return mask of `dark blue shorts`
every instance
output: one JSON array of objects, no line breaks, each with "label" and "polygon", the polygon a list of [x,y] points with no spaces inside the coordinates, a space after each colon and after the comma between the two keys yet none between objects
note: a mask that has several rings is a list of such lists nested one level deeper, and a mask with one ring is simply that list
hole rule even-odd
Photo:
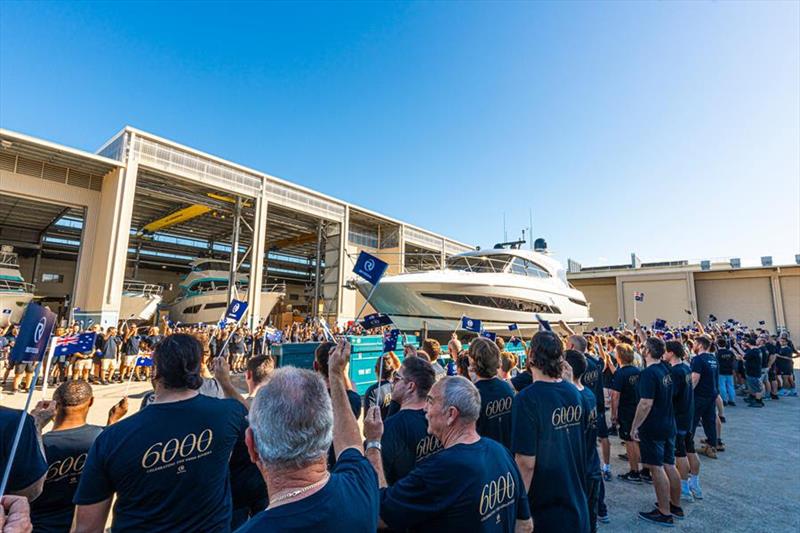
[{"label": "dark blue shorts", "polygon": [[606,415],[605,411],[598,411],[597,424],[597,434],[598,438],[608,438],[609,436],[608,428],[606,420]]},{"label": "dark blue shorts", "polygon": [[639,460],[642,464],[654,466],[675,465],[674,436],[667,439],[649,439],[640,435],[639,446],[641,459]]}]

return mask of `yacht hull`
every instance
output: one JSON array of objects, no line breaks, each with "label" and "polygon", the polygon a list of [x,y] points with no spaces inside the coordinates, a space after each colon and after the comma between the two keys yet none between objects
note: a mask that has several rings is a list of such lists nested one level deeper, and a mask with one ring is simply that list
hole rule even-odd
[{"label": "yacht hull", "polygon": [[[201,294],[183,297],[168,305],[170,320],[186,324],[207,323],[218,323],[223,316],[227,306],[227,291],[209,291]],[[285,293],[281,292],[263,291],[260,296],[260,316],[267,316]]]},{"label": "yacht hull", "polygon": [[159,295],[127,294],[123,294],[121,299],[120,318],[125,320],[144,321],[151,319],[155,313],[163,298]]},{"label": "yacht hull", "polygon": [[[435,271],[384,277],[375,290],[369,301],[377,311],[388,314],[399,329],[408,331],[426,328],[430,331],[455,331],[459,326],[462,315],[481,320],[484,329],[498,333],[513,334],[507,327],[511,324],[517,324],[523,334],[538,331],[537,313],[546,320],[556,322],[562,320],[571,325],[579,326],[592,323],[582,292],[561,285],[554,280],[539,280],[534,283],[520,281],[519,276],[494,273],[483,274],[452,271]],[[356,287],[365,297],[372,288],[371,284],[359,280]]]},{"label": "yacht hull", "polygon": [[[25,310],[27,306],[34,297],[33,293],[25,292],[9,291],[11,292],[0,292],[0,321],[0,326],[7,326],[9,319],[11,323],[19,323],[22,319]],[[10,315],[4,310],[11,310]]]}]

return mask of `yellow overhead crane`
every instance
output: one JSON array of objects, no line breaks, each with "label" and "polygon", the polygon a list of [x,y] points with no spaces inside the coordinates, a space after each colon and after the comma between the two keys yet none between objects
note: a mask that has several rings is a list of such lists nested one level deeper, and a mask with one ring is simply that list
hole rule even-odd
[{"label": "yellow overhead crane", "polygon": [[[140,234],[151,234],[175,225],[183,223],[210,212],[215,208],[200,204],[194,204],[176,211],[166,216],[151,222],[147,224],[140,230]],[[235,199],[213,193],[207,193],[208,197],[213,199],[230,203],[235,203]],[[244,202],[242,207],[249,207],[250,203]]]}]

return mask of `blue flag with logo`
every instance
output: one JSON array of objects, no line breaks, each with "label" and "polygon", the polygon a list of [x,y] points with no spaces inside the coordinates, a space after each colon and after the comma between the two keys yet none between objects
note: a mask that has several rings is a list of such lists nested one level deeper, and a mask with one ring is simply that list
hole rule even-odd
[{"label": "blue flag with logo", "polygon": [[473,319],[465,316],[462,317],[460,327],[465,330],[473,332],[480,333],[482,328],[481,327],[481,320]]},{"label": "blue flag with logo", "polygon": [[396,350],[397,346],[398,339],[400,334],[400,330],[394,329],[385,334],[383,338],[383,353],[390,352]]},{"label": "blue flag with logo", "polygon": [[70,336],[60,337],[56,339],[56,345],[54,353],[55,356],[66,356],[78,353],[89,352],[94,350],[97,333],[93,332],[88,332]]},{"label": "blue flag with logo", "polygon": [[492,341],[496,341],[496,333],[488,331],[483,331],[480,335]]},{"label": "blue flag with logo", "polygon": [[25,311],[14,346],[8,359],[13,363],[30,362],[34,363],[41,360],[47,348],[52,333],[56,318],[55,313],[36,303],[30,303]]},{"label": "blue flag with logo", "polygon": [[658,318],[659,319],[656,319],[653,325],[653,329],[656,330],[661,330],[665,329],[667,322],[666,320]]},{"label": "blue flag with logo", "polygon": [[233,299],[228,307],[225,318],[234,321],[240,321],[244,315],[248,307],[248,303],[244,301]]},{"label": "blue flag with logo", "polygon": [[150,367],[154,366],[153,365],[153,361],[151,358],[142,356],[137,358],[135,364],[135,366]]},{"label": "blue flag with logo", "polygon": [[518,325],[517,323],[513,323],[509,325],[508,326],[508,330],[511,331],[518,331],[519,329]]},{"label": "blue flag with logo", "polygon": [[353,272],[374,285],[378,283],[388,267],[388,264],[380,259],[366,252],[362,251],[359,255],[354,268]]},{"label": "blue flag with logo", "polygon": [[362,320],[362,326],[366,329],[371,329],[380,327],[392,324],[392,320],[388,315],[380,313],[376,313],[365,316]]},{"label": "blue flag with logo", "polygon": [[541,317],[539,314],[535,314],[536,318],[540,326],[540,331],[552,331],[552,328],[549,322]]}]

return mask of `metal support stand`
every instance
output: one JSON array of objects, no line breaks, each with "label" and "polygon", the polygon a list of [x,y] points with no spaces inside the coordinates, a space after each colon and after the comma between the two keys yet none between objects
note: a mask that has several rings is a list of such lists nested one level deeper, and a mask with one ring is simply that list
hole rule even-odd
[{"label": "metal support stand", "polygon": [[320,278],[321,274],[322,246],[323,234],[323,225],[321,221],[318,226],[317,242],[315,262],[314,283],[314,293],[312,315],[313,318],[318,318],[319,312],[319,306],[321,286],[322,282]]}]

